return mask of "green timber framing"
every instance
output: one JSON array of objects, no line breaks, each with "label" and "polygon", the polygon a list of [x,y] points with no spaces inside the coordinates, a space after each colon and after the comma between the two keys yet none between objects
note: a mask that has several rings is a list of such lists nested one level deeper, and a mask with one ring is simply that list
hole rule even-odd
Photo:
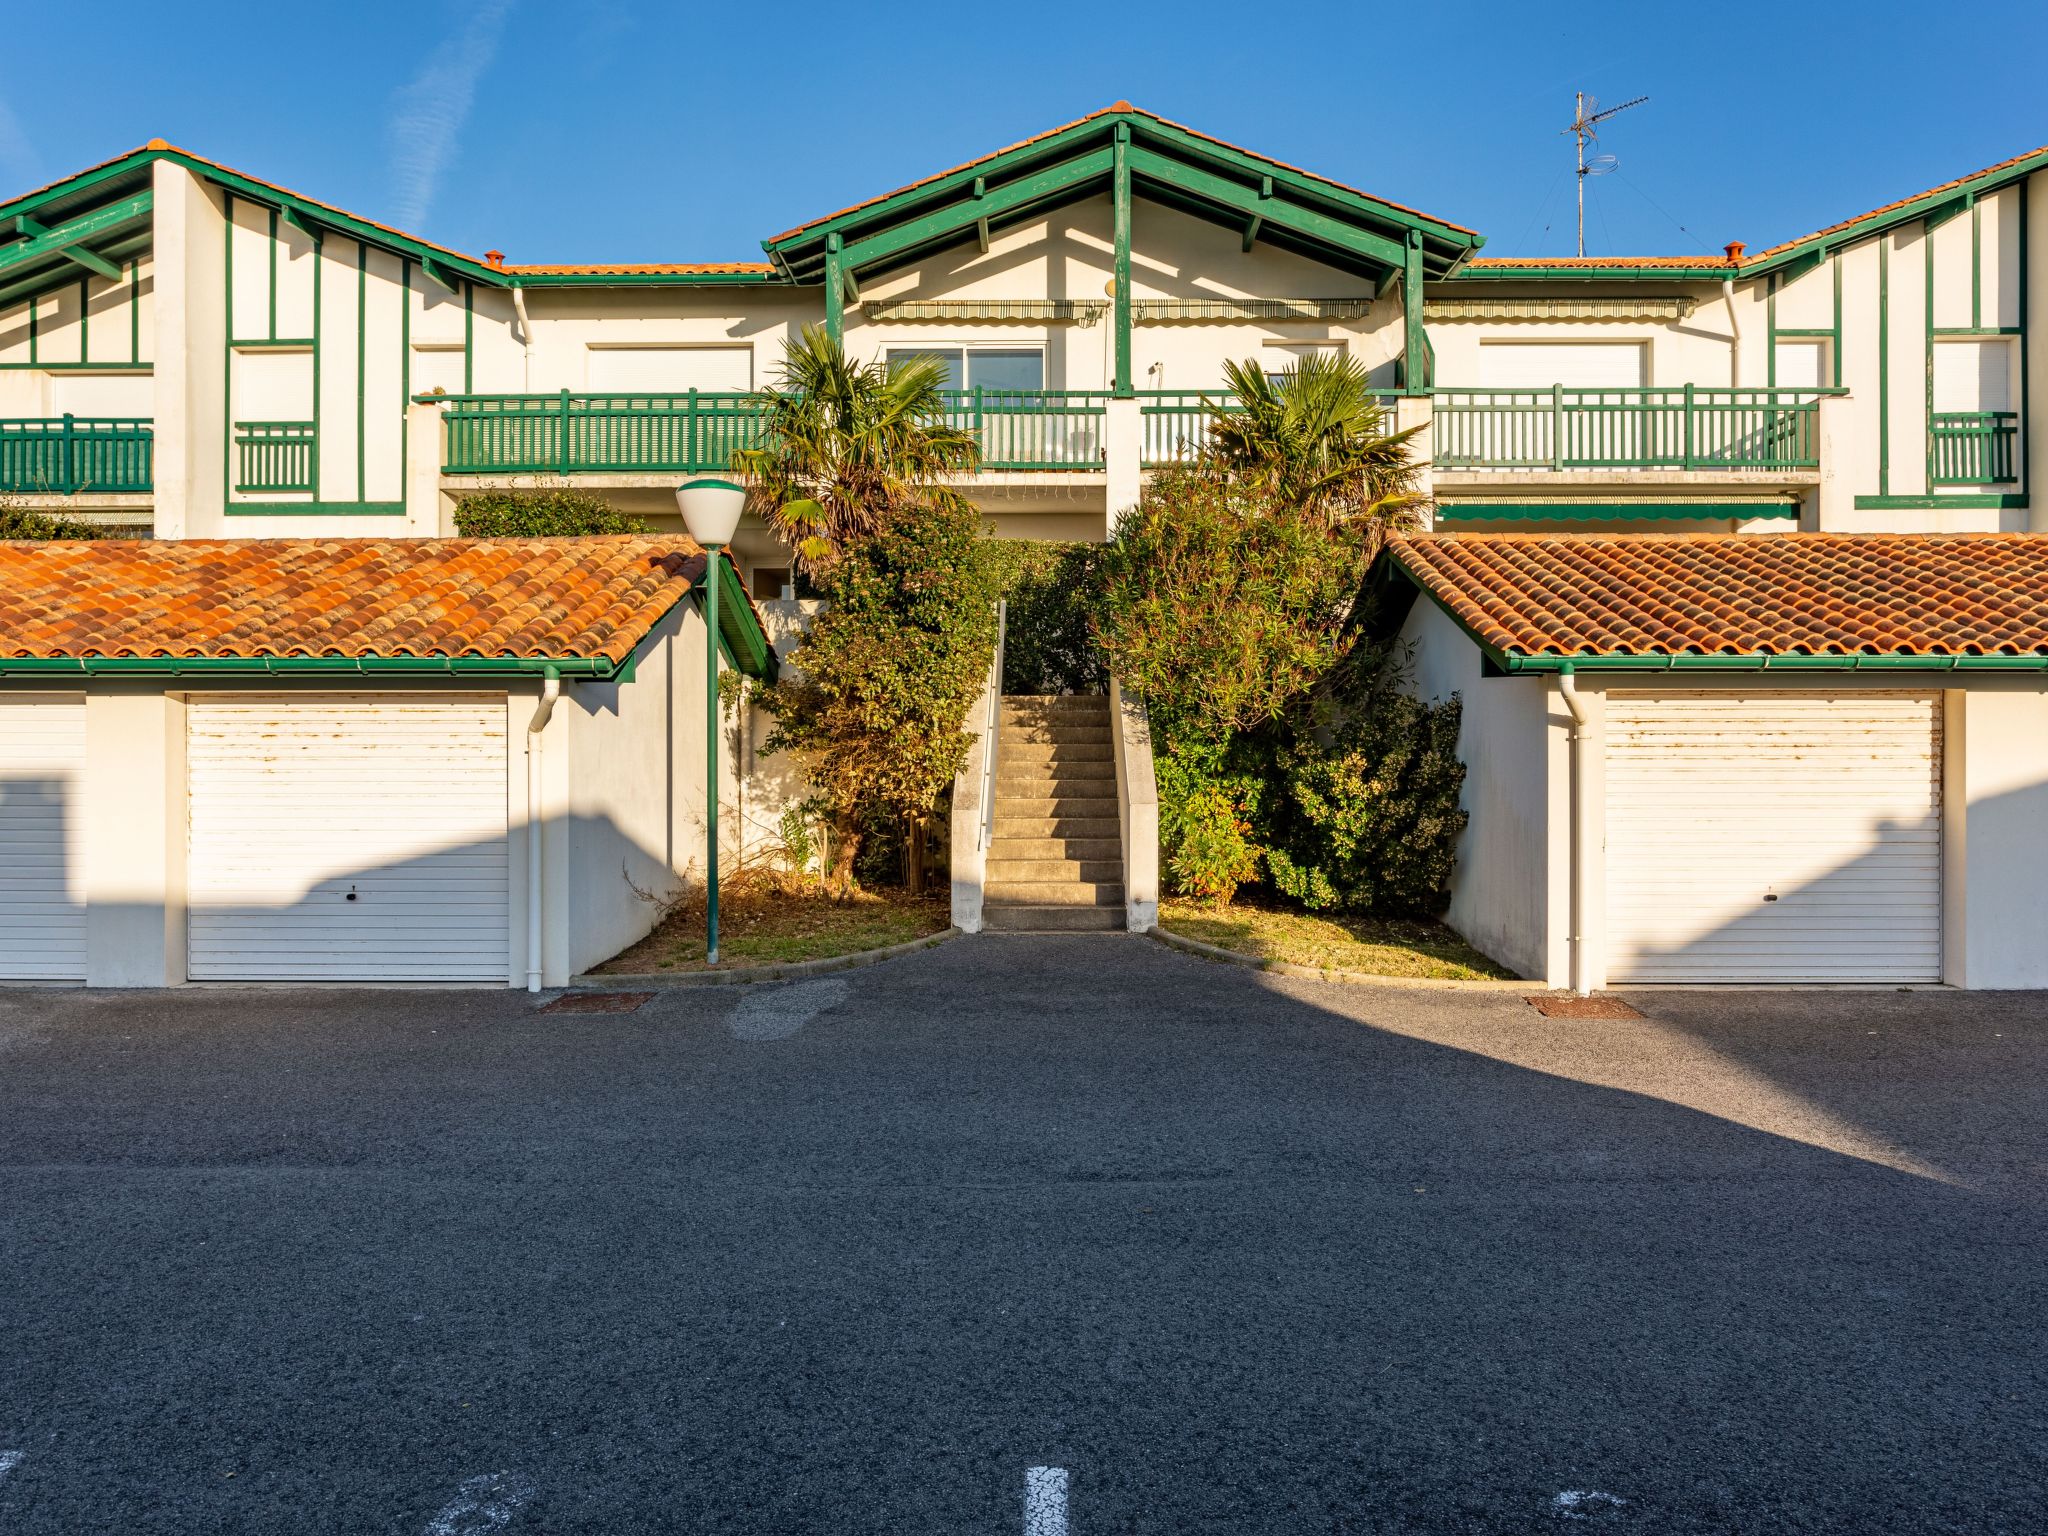
[{"label": "green timber framing", "polygon": [[[993,233],[1105,192],[1112,203],[1114,396],[1132,398],[1130,253],[1134,202],[1141,198],[1234,230],[1246,249],[1261,242],[1371,281],[1378,293],[1395,283],[1418,295],[1424,282],[1450,276],[1484,241],[1475,233],[1212,139],[1123,104],[762,242],[776,270],[792,283],[824,285],[827,329],[840,333],[846,304],[858,301],[861,278],[895,270],[971,237],[985,248]],[[1421,304],[1407,302],[1404,359],[1404,387],[1419,394],[1428,382]]]},{"label": "green timber framing", "polygon": [[[246,655],[225,657],[125,656],[37,657],[0,656],[0,680],[87,678],[165,679],[282,678],[286,679],[543,677],[628,683],[637,679],[638,648],[621,663],[604,657],[459,656],[409,655],[355,657]],[[750,600],[720,605],[720,651],[733,668],[764,681],[774,681],[779,664]],[[736,570],[724,555],[721,585],[745,592]],[[702,577],[690,587],[688,598],[702,613]]]},{"label": "green timber framing", "polygon": [[1486,676],[1571,675],[1578,673],[1670,674],[1675,672],[1752,673],[1835,673],[1917,674],[1929,677],[1965,672],[2048,673],[2048,652],[1932,655],[1893,652],[1641,653],[1615,652],[1538,653],[1505,650],[1488,642],[1394,553],[1382,556],[1382,565],[1405,579],[1394,584],[1384,569],[1377,579],[1381,593],[1397,586],[1395,600],[1381,603],[1374,619],[1381,627],[1397,629],[1417,596],[1432,602],[1481,652]]}]

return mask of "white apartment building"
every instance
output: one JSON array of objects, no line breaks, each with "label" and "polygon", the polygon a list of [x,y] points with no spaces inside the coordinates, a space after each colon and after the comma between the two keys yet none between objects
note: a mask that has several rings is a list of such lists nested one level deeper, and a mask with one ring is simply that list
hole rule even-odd
[{"label": "white apartment building", "polygon": [[[774,380],[783,341],[822,322],[864,357],[935,354],[947,363],[957,418],[980,435],[985,459],[970,488],[1005,535],[1100,538],[1152,468],[1184,454],[1222,394],[1223,361],[1341,350],[1367,366],[1402,426],[1421,425],[1442,528],[1983,531],[2034,527],[2027,468],[2042,446],[2027,383],[2040,369],[2027,298],[2047,252],[2048,197],[2029,194],[2048,157],[2039,150],[1768,250],[1709,258],[1489,260],[1480,235],[1121,104],[765,240],[758,263],[542,267],[462,254],[158,142],[0,206],[0,491],[85,514],[148,523],[158,537],[428,535],[448,531],[454,499],[474,487],[566,480],[660,520],[677,476],[721,467],[758,420],[748,392]],[[788,557],[754,528],[737,553],[772,595]]]}]

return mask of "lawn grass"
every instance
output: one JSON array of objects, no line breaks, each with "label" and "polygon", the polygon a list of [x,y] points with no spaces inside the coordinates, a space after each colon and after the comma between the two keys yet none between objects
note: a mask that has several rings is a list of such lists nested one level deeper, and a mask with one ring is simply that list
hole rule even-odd
[{"label": "lawn grass", "polygon": [[1393,977],[1460,980],[1511,978],[1513,974],[1486,958],[1441,923],[1424,919],[1393,919],[1321,914],[1241,903],[1217,909],[1206,903],[1170,898],[1161,902],[1160,926],[1168,932],[1252,957],[1317,968]]},{"label": "lawn grass", "polygon": [[[719,970],[829,958],[891,946],[945,930],[951,923],[949,898],[942,887],[935,895],[916,900],[896,893],[861,892],[841,903],[820,895],[772,890],[721,892]],[[596,968],[599,973],[701,972],[710,969],[704,963],[705,911],[701,899],[669,914],[653,933]]]}]

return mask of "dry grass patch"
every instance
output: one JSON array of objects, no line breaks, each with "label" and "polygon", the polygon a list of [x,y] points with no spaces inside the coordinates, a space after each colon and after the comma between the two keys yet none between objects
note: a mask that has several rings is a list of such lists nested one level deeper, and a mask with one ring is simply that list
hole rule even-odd
[{"label": "dry grass patch", "polygon": [[[944,931],[951,923],[949,895],[943,889],[925,898],[912,898],[896,893],[859,892],[841,902],[811,891],[789,890],[764,883],[720,890],[720,970],[830,958],[891,946]],[[704,964],[705,911],[701,894],[669,913],[650,935],[595,969],[599,973],[701,972],[711,968]]]},{"label": "dry grass patch", "polygon": [[1427,919],[1393,919],[1319,914],[1241,903],[1220,907],[1179,898],[1161,902],[1160,924],[1167,932],[1259,959],[1381,976],[1455,980],[1510,979],[1513,974],[1486,958],[1444,925]]}]

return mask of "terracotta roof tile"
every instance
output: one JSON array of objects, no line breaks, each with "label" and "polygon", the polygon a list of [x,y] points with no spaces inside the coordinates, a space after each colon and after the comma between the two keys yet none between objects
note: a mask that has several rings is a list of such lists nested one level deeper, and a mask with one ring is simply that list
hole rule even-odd
[{"label": "terracotta roof tile", "polygon": [[682,536],[626,536],[584,539],[467,540],[463,539],[0,542],[0,656],[15,658],[172,657],[508,657],[553,660],[606,659],[618,665],[703,574],[703,549]]},{"label": "terracotta roof tile", "polygon": [[713,262],[709,263],[651,264],[607,264],[585,263],[559,264],[509,264],[498,270],[517,275],[561,275],[640,276],[727,274],[771,274],[775,269],[771,263],[739,262]]},{"label": "terracotta roof tile", "polygon": [[1389,541],[1389,554],[1488,648],[1505,655],[1602,656],[1663,655],[1895,655],[1928,656],[2048,654],[2048,534],[1784,534],[1595,535],[1459,534],[1414,535]]}]

